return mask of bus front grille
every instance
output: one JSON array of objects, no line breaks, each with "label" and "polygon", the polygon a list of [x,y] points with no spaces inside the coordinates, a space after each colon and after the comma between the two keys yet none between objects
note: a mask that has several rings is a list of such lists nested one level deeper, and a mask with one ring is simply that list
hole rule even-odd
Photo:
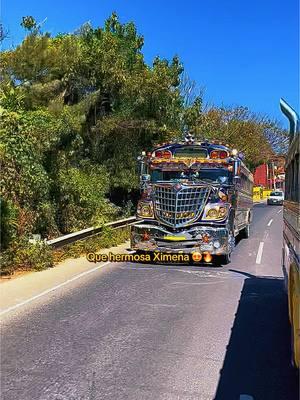
[{"label": "bus front grille", "polygon": [[156,217],[164,224],[174,228],[180,228],[192,223],[198,219],[205,205],[210,189],[204,186],[197,185],[189,186],[177,183],[175,184],[156,184],[154,187],[154,201]]}]

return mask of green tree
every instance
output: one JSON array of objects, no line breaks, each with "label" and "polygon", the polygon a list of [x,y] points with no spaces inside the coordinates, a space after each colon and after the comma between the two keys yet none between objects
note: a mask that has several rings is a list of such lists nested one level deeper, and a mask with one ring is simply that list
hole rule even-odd
[{"label": "green tree", "polygon": [[26,16],[22,18],[21,26],[25,29],[29,31],[31,31],[37,28],[37,24],[35,20],[32,16]]}]

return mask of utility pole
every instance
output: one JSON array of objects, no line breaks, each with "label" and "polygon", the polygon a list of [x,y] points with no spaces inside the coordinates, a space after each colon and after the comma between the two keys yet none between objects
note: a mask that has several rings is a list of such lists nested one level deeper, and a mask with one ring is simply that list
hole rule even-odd
[{"label": "utility pole", "polygon": [[274,162],[271,162],[273,175],[273,186],[274,190],[276,190],[276,186],[275,175],[275,169]]}]

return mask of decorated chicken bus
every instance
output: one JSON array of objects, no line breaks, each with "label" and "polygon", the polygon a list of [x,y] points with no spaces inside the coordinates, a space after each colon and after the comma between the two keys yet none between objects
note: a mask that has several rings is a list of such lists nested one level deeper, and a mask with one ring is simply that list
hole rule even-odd
[{"label": "decorated chicken bus", "polygon": [[137,207],[137,216],[140,221],[131,228],[131,249],[138,251],[176,253],[198,253],[198,259],[205,263],[226,264],[230,262],[232,252],[235,245],[235,238],[240,232],[245,238],[249,238],[253,203],[252,193],[253,185],[253,176],[243,162],[243,154],[222,144],[211,141],[195,142],[191,134],[187,134],[183,142],[169,143],[157,146],[154,150],[148,153],[143,152],[139,159],[141,170],[141,197]]},{"label": "decorated chicken bus", "polygon": [[290,136],[289,147],[286,159],[285,170],[286,168],[285,181],[285,197],[283,209],[283,243],[282,260],[283,270],[288,297],[289,317],[291,325],[292,361],[296,367],[300,368],[300,273],[300,207],[299,200],[300,196],[299,192],[300,188],[300,167],[299,163],[300,141],[300,134],[299,117],[295,111],[281,98],[280,105],[282,112],[286,115],[289,120],[290,126]]}]

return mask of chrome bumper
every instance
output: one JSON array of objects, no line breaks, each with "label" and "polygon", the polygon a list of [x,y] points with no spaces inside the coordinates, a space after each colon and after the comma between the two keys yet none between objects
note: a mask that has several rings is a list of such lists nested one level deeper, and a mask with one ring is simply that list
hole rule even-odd
[{"label": "chrome bumper", "polygon": [[133,250],[154,251],[173,253],[192,253],[196,251],[203,253],[207,252],[213,255],[222,255],[230,253],[232,251],[234,244],[234,238],[230,236],[227,227],[215,227],[203,225],[194,226],[184,229],[179,232],[174,232],[170,231],[165,227],[144,221],[131,226],[131,247]]}]

